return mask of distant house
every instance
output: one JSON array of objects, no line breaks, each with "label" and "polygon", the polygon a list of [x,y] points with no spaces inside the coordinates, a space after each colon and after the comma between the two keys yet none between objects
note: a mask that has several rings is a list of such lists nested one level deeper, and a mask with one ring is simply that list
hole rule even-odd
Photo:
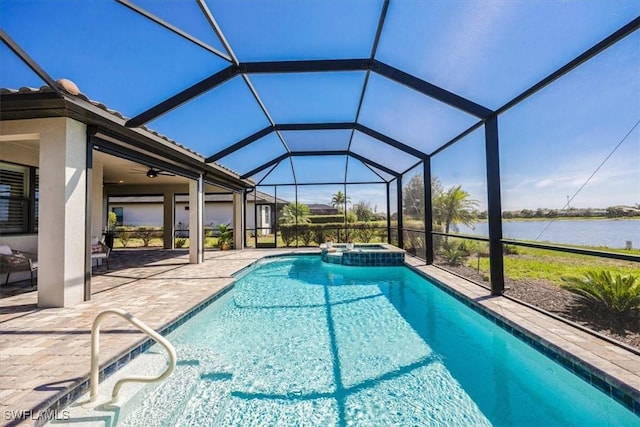
[{"label": "distant house", "polygon": [[331,215],[338,214],[340,213],[338,209],[332,206],[325,204],[308,204],[308,205],[311,215]]},{"label": "distant house", "polygon": [[259,191],[255,191],[255,196],[253,192],[247,196],[247,217],[246,226],[247,230],[255,229],[255,232],[260,235],[268,235],[274,232],[276,221],[276,212],[290,202]]}]

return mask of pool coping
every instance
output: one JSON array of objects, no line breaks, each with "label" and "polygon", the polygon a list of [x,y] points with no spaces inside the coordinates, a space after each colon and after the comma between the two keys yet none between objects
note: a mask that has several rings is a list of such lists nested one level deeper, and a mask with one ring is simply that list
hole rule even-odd
[{"label": "pool coping", "polygon": [[[488,297],[473,298],[456,289],[451,285],[420,268],[433,266],[418,265],[408,262],[413,257],[408,257],[403,266],[429,281],[442,290],[492,322],[590,384],[635,414],[640,417],[640,390],[611,375],[589,362],[553,343],[544,337],[509,319],[493,309],[482,304]],[[319,251],[290,253],[266,254],[231,274],[235,280],[203,300],[184,313],[165,323],[158,331],[163,336],[170,333],[233,289],[236,281],[266,259],[289,257],[319,256]],[[78,380],[75,384],[33,408],[33,412],[58,413],[90,390],[89,374]],[[156,342],[151,338],[144,338],[102,364],[99,374],[100,383],[152,346]],[[39,418],[33,425],[38,426],[44,425],[48,420]],[[457,278],[471,284],[488,293],[486,289],[463,278]],[[458,277],[444,270],[440,270],[447,275]],[[534,311],[531,307],[522,306],[530,310]],[[517,301],[509,300],[517,305]]]}]

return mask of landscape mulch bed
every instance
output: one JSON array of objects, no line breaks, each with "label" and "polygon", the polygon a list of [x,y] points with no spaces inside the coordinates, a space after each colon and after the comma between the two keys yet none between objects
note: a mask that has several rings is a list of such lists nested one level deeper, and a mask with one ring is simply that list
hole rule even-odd
[{"label": "landscape mulch bed", "polygon": [[[589,328],[601,334],[612,338],[627,345],[640,350],[640,316],[622,318],[600,310],[582,304],[580,297],[571,293],[548,281],[540,279],[512,280],[505,277],[505,294],[568,320],[575,323]],[[457,266],[443,265],[442,267],[464,277],[489,286],[488,282],[483,280],[483,274],[470,267],[462,265]]]}]

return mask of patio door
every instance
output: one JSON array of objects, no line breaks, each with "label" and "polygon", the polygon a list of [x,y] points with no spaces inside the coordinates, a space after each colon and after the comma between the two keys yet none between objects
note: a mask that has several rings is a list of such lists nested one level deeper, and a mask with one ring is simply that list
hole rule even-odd
[{"label": "patio door", "polygon": [[256,248],[276,248],[276,236],[277,234],[275,216],[274,204],[256,204]]}]

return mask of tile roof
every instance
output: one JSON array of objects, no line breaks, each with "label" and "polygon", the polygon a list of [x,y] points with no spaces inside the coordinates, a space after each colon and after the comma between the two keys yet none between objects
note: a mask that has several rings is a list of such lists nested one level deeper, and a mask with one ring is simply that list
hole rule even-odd
[{"label": "tile roof", "polygon": [[[55,82],[59,85],[58,89],[64,92],[65,96],[71,96],[89,103],[94,106],[97,107],[122,120],[130,119],[118,111],[109,108],[101,102],[89,99],[86,95],[82,93],[76,85],[72,81],[65,79],[60,79]],[[22,87],[18,89],[0,88],[0,95],[28,94],[47,93],[57,93],[58,91],[45,84],[39,88],[27,87]],[[205,156],[197,152],[158,132],[143,125],[139,128],[178,147],[204,160]],[[239,173],[224,166],[218,163],[207,163],[239,177]]]}]

